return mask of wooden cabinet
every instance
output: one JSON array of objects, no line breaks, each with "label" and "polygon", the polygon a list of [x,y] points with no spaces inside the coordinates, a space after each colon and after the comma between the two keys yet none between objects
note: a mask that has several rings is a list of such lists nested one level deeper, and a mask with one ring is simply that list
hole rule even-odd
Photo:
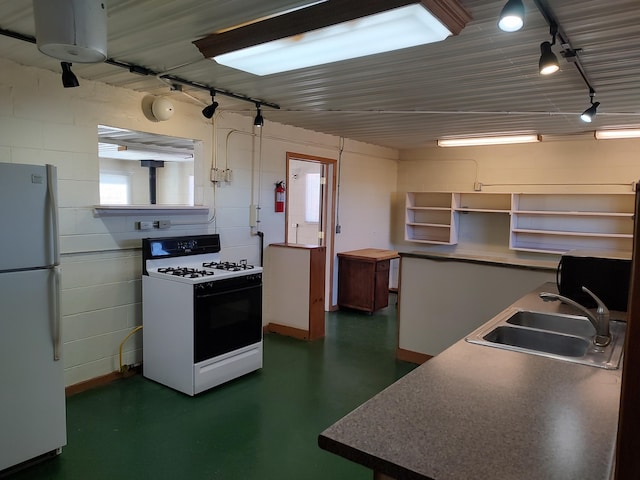
[{"label": "wooden cabinet", "polygon": [[338,306],[346,307],[365,311],[371,313],[388,305],[390,260],[399,257],[396,251],[369,248],[347,252],[338,253],[339,264],[338,281]]},{"label": "wooden cabinet", "polygon": [[631,252],[632,241],[634,198],[632,193],[512,193],[456,192],[408,192],[406,199],[405,240],[421,243],[454,245],[458,243],[458,233],[460,229],[460,215],[475,212],[494,214],[507,214],[511,216],[509,230],[505,227],[504,238],[511,250],[541,253],[561,254],[569,250],[580,249]]}]

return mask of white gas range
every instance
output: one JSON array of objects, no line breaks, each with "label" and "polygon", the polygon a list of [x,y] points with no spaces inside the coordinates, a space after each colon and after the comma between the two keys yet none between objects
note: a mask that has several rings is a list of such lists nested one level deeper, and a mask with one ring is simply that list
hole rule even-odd
[{"label": "white gas range", "polygon": [[144,376],[189,395],[194,395],[262,367],[262,267],[250,265],[245,261],[229,262],[221,260],[219,234],[208,235],[143,239],[143,370]]}]

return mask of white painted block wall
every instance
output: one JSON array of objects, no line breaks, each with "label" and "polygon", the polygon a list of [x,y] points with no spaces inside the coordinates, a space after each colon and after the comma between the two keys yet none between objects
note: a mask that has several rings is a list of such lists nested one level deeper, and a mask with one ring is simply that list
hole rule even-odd
[{"label": "white painted block wall", "polygon": [[[284,241],[284,215],[273,211],[273,184],[285,176],[286,151],[338,159],[340,138],[270,122],[268,111],[264,112],[267,121],[260,138],[253,135],[252,118],[220,110],[215,117],[215,126],[201,115],[202,106],[181,99],[177,91],[170,94],[176,108],[172,118],[165,122],[152,122],[144,116],[141,107],[145,94],[83,80],[81,66],[75,72],[81,82],[79,88],[63,89],[58,72],[23,66],[0,58],[0,162],[40,164],[50,163],[58,166],[63,283],[62,295],[65,383],[70,385],[113,372],[118,369],[118,346],[128,332],[141,323],[141,277],[140,239],[150,234],[135,230],[136,215],[99,217],[93,214],[93,206],[99,203],[99,173],[97,151],[97,124],[200,140],[202,149],[195,162],[195,204],[210,207],[210,215],[171,215],[172,229],[153,233],[165,236],[219,232],[227,258],[245,258],[256,264],[260,259],[259,239],[249,227],[249,204],[261,204],[259,228],[265,233],[265,245]],[[336,238],[336,252],[364,246],[387,248],[390,244],[390,221],[386,201],[396,188],[395,174],[397,151],[346,140],[341,162],[345,172],[342,178],[342,192],[349,192],[340,204],[344,232]],[[208,179],[211,166],[226,166],[233,170],[233,183],[214,188]],[[141,335],[136,333],[125,345],[124,364],[141,362]],[[373,203],[369,198],[375,190],[381,194]],[[361,169],[365,170],[364,177],[354,172]]]}]

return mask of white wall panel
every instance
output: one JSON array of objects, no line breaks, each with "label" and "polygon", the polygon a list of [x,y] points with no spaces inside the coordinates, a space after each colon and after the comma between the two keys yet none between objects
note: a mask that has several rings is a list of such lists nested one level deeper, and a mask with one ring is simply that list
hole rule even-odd
[{"label": "white wall panel", "polygon": [[[200,114],[201,106],[175,92],[167,92],[176,109],[173,117],[167,122],[150,121],[140,109],[146,94],[81,79],[79,88],[63,89],[57,73],[19,65],[0,58],[0,161],[57,165],[59,181],[63,286],[65,382],[69,385],[110,373],[118,368],[118,346],[130,330],[141,323],[140,262],[139,248],[143,237],[220,233],[225,257],[229,259],[245,258],[256,264],[260,258],[260,239],[249,225],[249,204],[261,205],[259,227],[265,234],[265,245],[284,241],[284,215],[273,211],[274,182],[285,179],[287,151],[337,159],[340,138],[270,122],[266,110],[262,141],[255,136],[251,118],[223,111],[216,114],[213,125]],[[151,215],[95,216],[93,208],[98,202],[97,125],[105,125],[200,140],[195,163],[195,203],[211,207],[209,215]],[[342,191],[354,191],[339,203],[345,215],[352,217],[351,233],[338,236],[346,245],[361,245],[362,232],[372,232],[383,248],[388,244],[388,215],[379,212],[389,208],[382,203],[395,188],[395,151],[347,141],[349,153],[343,159],[346,169],[371,168],[361,179],[353,172],[343,178]],[[226,165],[233,170],[233,181],[214,189],[208,177],[212,164],[224,169]],[[141,340],[136,334],[125,346],[125,364],[141,362]],[[136,221],[171,219],[172,227],[166,230],[140,231],[135,229]],[[378,182],[369,187],[362,182]]]}]

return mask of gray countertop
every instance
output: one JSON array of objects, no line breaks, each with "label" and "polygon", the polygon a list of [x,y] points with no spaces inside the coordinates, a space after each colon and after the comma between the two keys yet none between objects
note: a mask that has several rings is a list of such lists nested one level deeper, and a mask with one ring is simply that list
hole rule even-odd
[{"label": "gray countertop", "polygon": [[[568,363],[543,357],[468,343],[462,340],[419,367],[322,432],[318,440],[320,447],[377,471],[398,479],[461,480],[475,478],[498,480],[609,480],[614,454],[622,372]],[[541,302],[535,291],[520,299],[514,306],[542,311],[569,311],[564,304]],[[555,291],[554,284],[546,284],[539,289]]]},{"label": "gray countertop", "polygon": [[520,258],[516,256],[508,255],[499,255],[463,253],[457,252],[453,253],[437,252],[419,252],[414,251],[410,252],[399,252],[400,257],[419,258],[440,261],[455,261],[513,267],[540,270],[550,270],[555,271],[558,266],[559,259],[550,260],[546,260],[526,258]]}]

